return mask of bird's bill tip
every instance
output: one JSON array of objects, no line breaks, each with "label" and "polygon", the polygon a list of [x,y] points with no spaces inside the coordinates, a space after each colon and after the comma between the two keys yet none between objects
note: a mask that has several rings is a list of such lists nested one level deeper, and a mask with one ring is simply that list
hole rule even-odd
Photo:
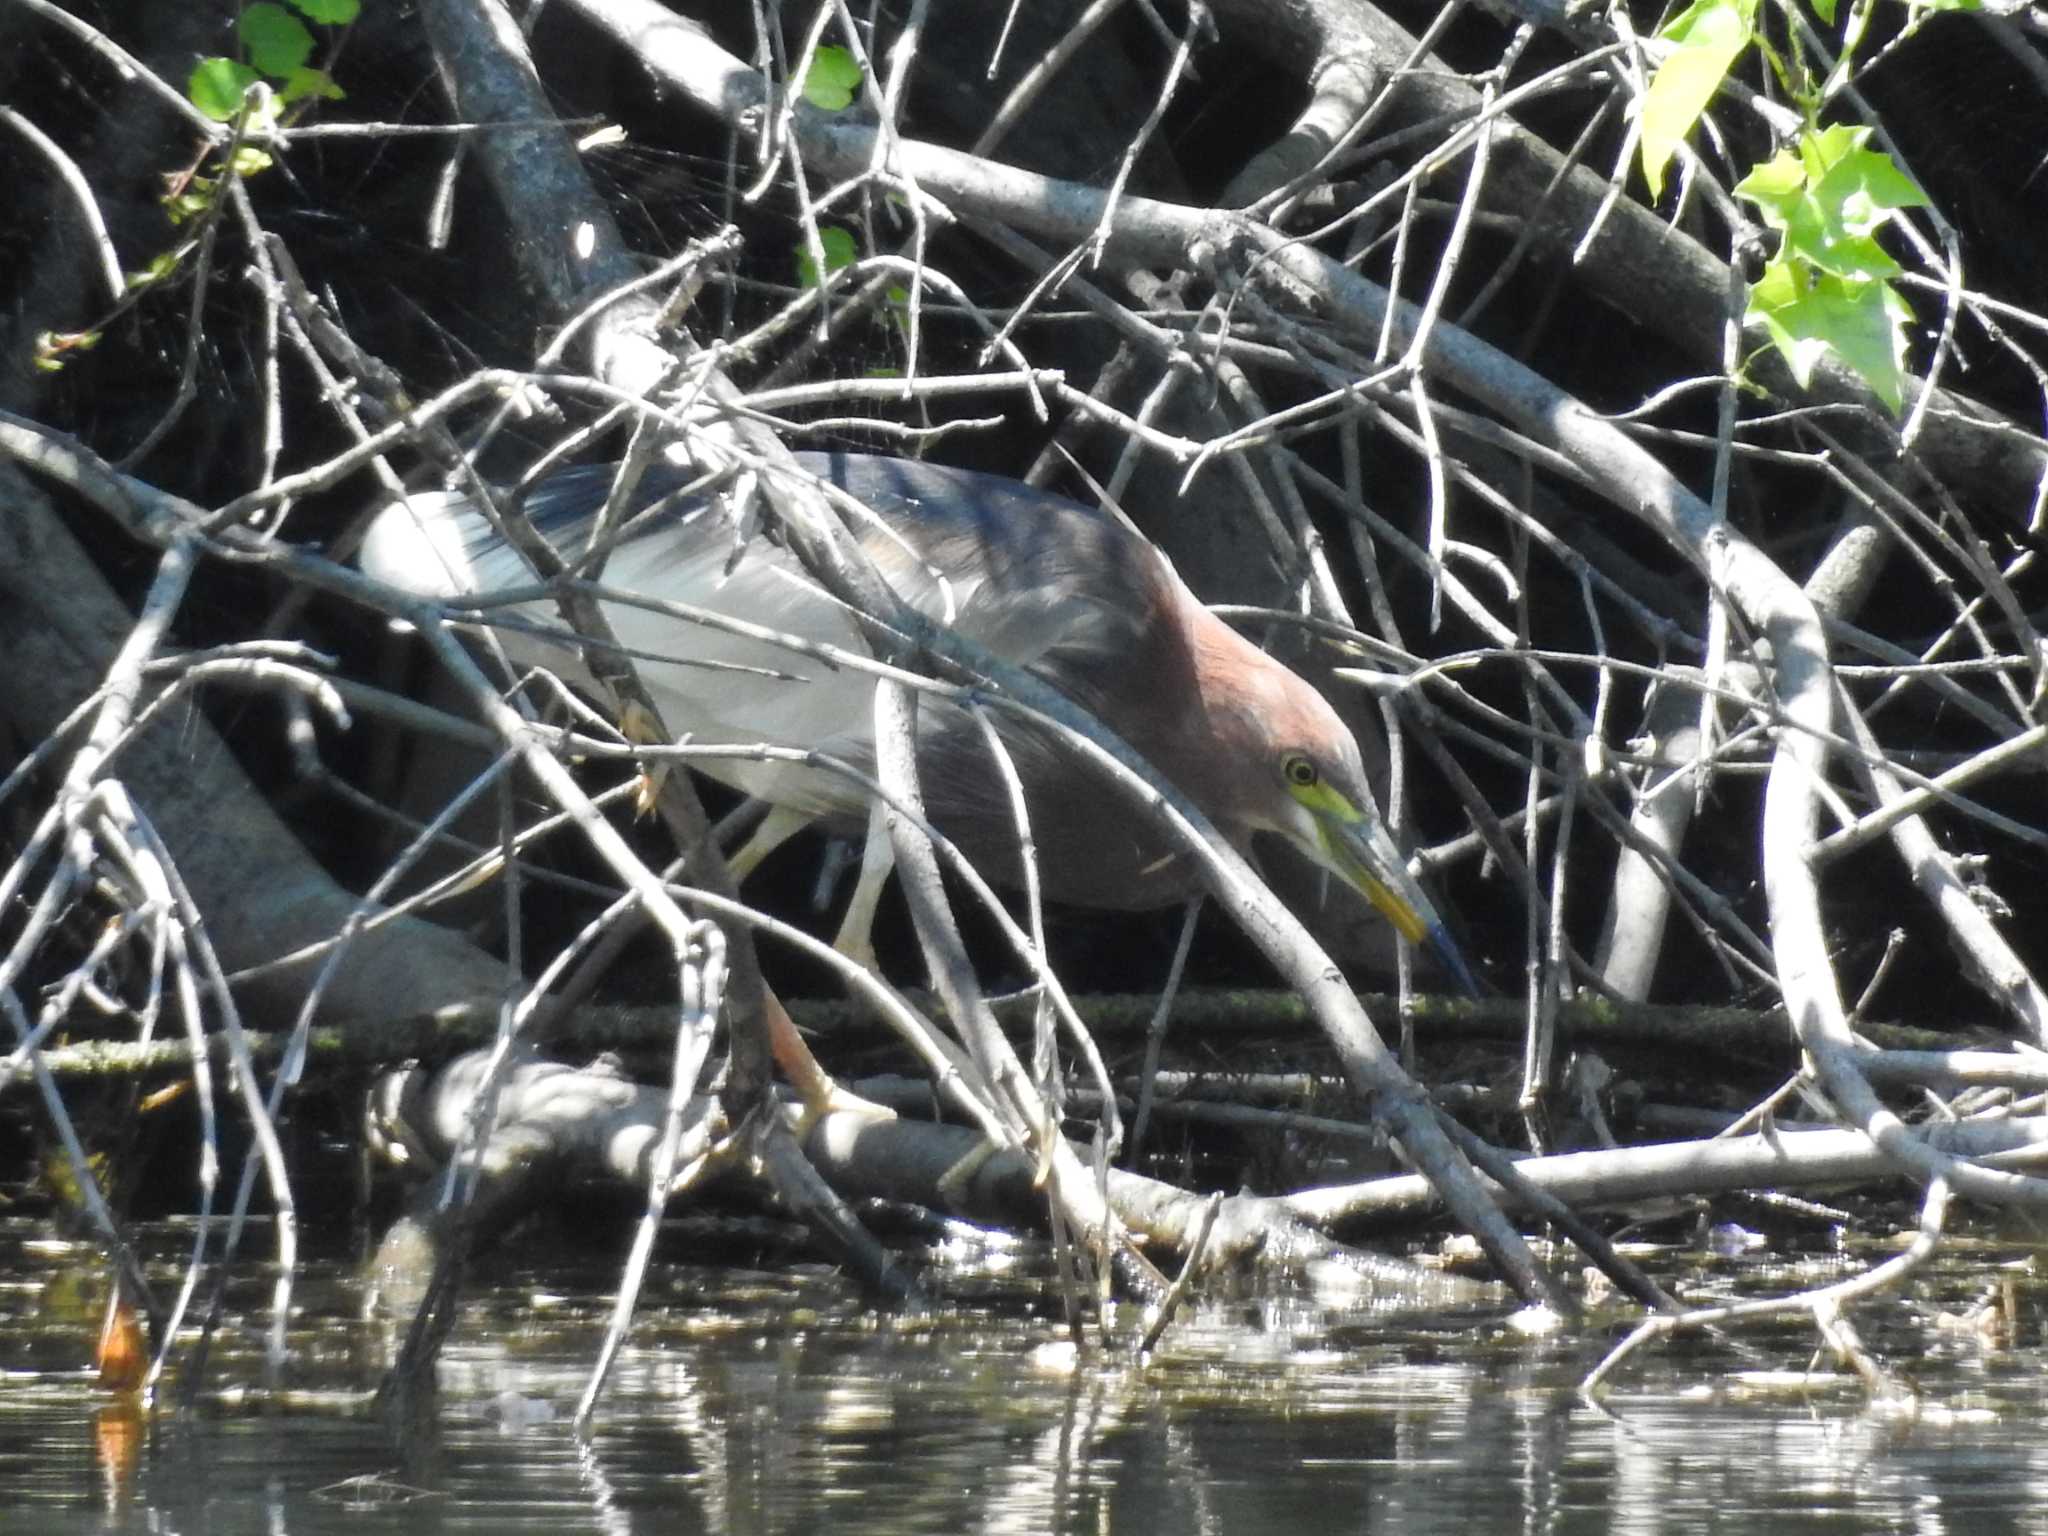
[{"label": "bird's bill tip", "polygon": [[1481,996],[1481,987],[1446,926],[1385,835],[1375,824],[1363,820],[1338,829],[1342,835],[1332,840],[1346,853],[1341,871],[1408,943],[1431,947],[1456,985],[1469,996]]},{"label": "bird's bill tip", "polygon": [[1429,935],[1433,949],[1457,986],[1467,997],[1478,998],[1484,995],[1483,988],[1445,925],[1439,921],[1431,925]]},{"label": "bird's bill tip", "polygon": [[1445,923],[1426,905],[1419,908],[1397,892],[1375,881],[1366,894],[1377,909],[1387,916],[1404,939],[1415,945],[1426,945],[1435,953],[1443,968],[1460,991],[1471,997],[1482,997],[1482,988]]}]

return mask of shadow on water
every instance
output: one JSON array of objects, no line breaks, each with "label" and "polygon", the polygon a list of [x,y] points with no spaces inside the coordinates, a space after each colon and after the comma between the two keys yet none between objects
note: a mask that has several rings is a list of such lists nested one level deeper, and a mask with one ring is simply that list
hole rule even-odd
[{"label": "shadow on water", "polygon": [[[1144,1365],[1068,1342],[1034,1245],[952,1246],[932,1312],[878,1314],[832,1271],[659,1264],[587,1448],[567,1425],[609,1308],[611,1270],[516,1256],[476,1273],[442,1369],[438,1430],[396,1452],[365,1406],[395,1334],[345,1263],[308,1265],[294,1303],[293,1399],[256,1409],[223,1390],[258,1381],[271,1276],[257,1263],[235,1282],[203,1409],[124,1419],[84,1371],[104,1293],[94,1256],[23,1223],[0,1223],[0,1528],[7,1532],[350,1533],[399,1532],[1095,1532],[1113,1530],[1459,1533],[2048,1530],[2048,1439],[2041,1435],[2043,1356],[2030,1272],[2019,1344],[1957,1326],[1933,1301],[1880,1301],[1858,1316],[1866,1338],[1921,1389],[1918,1414],[1874,1413],[1852,1380],[1804,1374],[1812,1335],[1795,1328],[1646,1355],[1600,1412],[1578,1398],[1576,1382],[1627,1324],[1618,1318],[1548,1341],[1522,1338],[1502,1310],[1441,1314],[1308,1294],[1212,1302],[1171,1331]],[[1796,1289],[1800,1277],[1687,1256],[1692,1288]],[[1933,1287],[1960,1309],[2015,1252],[2008,1249]],[[166,1277],[182,1233],[158,1230]]]}]

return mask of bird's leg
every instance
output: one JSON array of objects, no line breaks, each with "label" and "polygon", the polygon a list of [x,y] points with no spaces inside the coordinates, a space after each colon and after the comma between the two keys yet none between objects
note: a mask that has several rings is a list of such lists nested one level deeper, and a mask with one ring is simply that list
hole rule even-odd
[{"label": "bird's leg", "polygon": [[[818,1061],[777,996],[770,989],[765,1000],[771,1055],[803,1104],[803,1113],[797,1132],[800,1141],[820,1117],[830,1112],[845,1112],[892,1119],[895,1112],[842,1089]],[[752,834],[725,859],[735,882],[743,881],[783,843],[811,825],[814,817],[783,805],[773,805]],[[868,879],[864,857],[863,880]]]},{"label": "bird's leg", "polygon": [[880,897],[894,865],[892,845],[885,825],[883,804],[878,800],[871,806],[858,880],[832,945],[837,951],[872,971],[878,969],[872,931]]},{"label": "bird's leg", "polygon": [[[619,710],[618,723],[620,732],[630,744],[664,746],[669,744],[669,738],[656,720],[636,701],[629,701]],[[670,766],[667,762],[642,767],[635,789],[634,804],[636,816],[644,818],[652,813],[657,803]]]},{"label": "bird's leg", "polygon": [[859,1114],[882,1119],[895,1119],[894,1111],[843,1089],[819,1063],[772,988],[765,993],[765,1008],[771,1055],[804,1106],[796,1134],[801,1144],[814,1124],[826,1114],[839,1112]]},{"label": "bird's leg", "polygon": [[764,818],[744,842],[727,856],[727,865],[737,883],[743,881],[779,847],[810,825],[813,818],[802,812],[783,805],[773,805]]}]

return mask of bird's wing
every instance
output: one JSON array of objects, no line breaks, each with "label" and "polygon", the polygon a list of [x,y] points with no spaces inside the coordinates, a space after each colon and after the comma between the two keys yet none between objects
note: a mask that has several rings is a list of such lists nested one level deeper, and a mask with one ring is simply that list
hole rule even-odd
[{"label": "bird's wing", "polygon": [[[1028,666],[1054,647],[1113,655],[1126,652],[1153,599],[1161,559],[1155,550],[1091,509],[1003,477],[875,455],[803,453],[801,465],[850,493],[874,514],[856,532],[885,579],[907,602],[1017,664]],[[606,586],[694,604],[828,644],[855,645],[856,633],[840,606],[813,583],[784,549],[757,539],[730,575],[724,569],[732,553],[725,525],[701,498],[671,500],[650,516],[637,515],[605,567]],[[424,595],[447,597],[529,584],[535,576],[519,553],[502,541],[466,495],[418,493],[376,519],[359,559],[367,572]],[[527,499],[534,526],[570,559],[584,547],[611,481],[607,466],[585,466],[550,475]],[[679,471],[651,470],[639,492],[642,505],[672,496],[684,480]],[[691,635],[686,654],[724,661],[720,644]]]},{"label": "bird's wing", "polygon": [[[757,636],[728,632],[649,608],[609,599],[602,606],[619,643],[634,655],[644,681],[673,729],[700,743],[797,745],[865,761],[870,756],[867,691],[824,661]],[[668,508],[634,527],[608,558],[602,580],[607,588],[683,604],[807,641],[860,652],[860,641],[844,611],[826,599],[786,550],[757,539],[730,575],[723,570],[732,549],[726,525],[699,500]],[[358,559],[366,573],[427,597],[456,598],[529,585],[537,579],[522,555],[503,542],[468,496],[429,492],[388,507],[374,522]],[[595,465],[549,478],[528,498],[533,525],[569,558],[581,552],[609,486],[609,469]],[[521,666],[544,666],[587,688],[591,681],[552,601],[503,609],[494,630],[510,659]],[[719,773],[742,787],[819,814],[858,810],[860,790],[825,783],[817,774],[801,774],[805,787],[791,787],[784,765],[728,764]]]},{"label": "bird's wing", "polygon": [[[1092,510],[1002,477],[878,456],[806,453],[798,460],[872,510],[857,535],[883,576],[906,601],[1016,665],[1047,667],[1058,657],[1078,668],[1129,660],[1164,565],[1156,551]],[[869,690],[856,678],[770,640],[720,630],[622,602],[606,601],[606,615],[674,728],[701,742],[797,744],[867,763],[872,759]],[[680,603],[806,640],[858,653],[865,649],[846,610],[816,584],[786,548],[756,538],[732,570],[729,525],[701,498],[675,498],[684,474],[663,466],[647,473],[637,499],[658,509],[633,518],[603,569],[605,587]],[[529,585],[535,574],[465,495],[423,492],[388,508],[375,520],[358,559],[367,573],[426,596],[449,598]],[[595,464],[550,475],[527,498],[528,517],[567,559],[583,550],[611,483],[611,468]],[[509,658],[523,665],[543,665],[589,684],[551,602],[505,610],[517,627],[497,628]],[[858,791],[844,785],[799,791],[781,768],[741,765],[722,774],[744,787],[825,815],[858,809]]]},{"label": "bird's wing", "polygon": [[1149,618],[1166,565],[1156,549],[1094,509],[1003,476],[884,456],[837,453],[798,455],[807,468],[848,492],[875,514],[875,521],[859,529],[863,545],[882,573],[907,600],[1016,665],[1036,666],[1056,650],[1068,656],[1129,654]]}]

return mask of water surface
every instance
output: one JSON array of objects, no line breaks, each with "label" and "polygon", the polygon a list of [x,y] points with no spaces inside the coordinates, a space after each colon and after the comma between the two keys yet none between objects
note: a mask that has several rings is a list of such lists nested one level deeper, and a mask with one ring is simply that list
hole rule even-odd
[{"label": "water surface", "polygon": [[[1587,1533],[2048,1531],[2048,1433],[2042,1429],[2044,1354],[2025,1254],[1973,1250],[1911,1300],[1880,1300],[1855,1315],[1865,1338],[1919,1388],[1917,1411],[1875,1411],[1858,1383],[1829,1369],[1806,1377],[1813,1331],[1797,1323],[1649,1351],[1599,1409],[1580,1399],[1577,1383],[1628,1323],[1623,1313],[1574,1335],[1528,1338],[1503,1306],[1435,1313],[1311,1291],[1206,1302],[1145,1362],[1069,1338],[1036,1245],[944,1243],[943,1305],[923,1313],[878,1313],[829,1268],[692,1263],[686,1225],[664,1242],[640,1323],[612,1379],[595,1437],[580,1446],[568,1426],[609,1307],[610,1263],[550,1259],[527,1248],[479,1267],[442,1367],[439,1430],[397,1449],[363,1408],[395,1333],[340,1258],[309,1264],[294,1299],[292,1386],[327,1395],[263,1411],[212,1395],[198,1412],[123,1421],[84,1370],[105,1289],[90,1254],[24,1222],[0,1224],[0,1527],[9,1532],[293,1533],[572,1532],[1214,1532]],[[237,1276],[209,1377],[214,1388],[258,1385],[271,1275],[255,1258]],[[1785,1289],[1839,1272],[1852,1260],[1819,1254],[1793,1265],[1672,1251],[1666,1277],[1700,1292]],[[1967,1325],[1965,1313],[2001,1286],[2018,1296],[2019,1339]],[[169,1280],[185,1238],[169,1227],[151,1265]]]}]

